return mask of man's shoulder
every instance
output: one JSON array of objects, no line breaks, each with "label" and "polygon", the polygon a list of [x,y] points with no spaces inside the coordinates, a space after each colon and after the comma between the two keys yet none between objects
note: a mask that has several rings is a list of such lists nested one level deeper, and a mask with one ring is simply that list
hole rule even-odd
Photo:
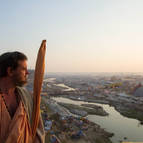
[{"label": "man's shoulder", "polygon": [[32,118],[33,104],[33,97],[31,93],[24,87],[21,87],[17,86],[16,88],[19,95],[24,105],[24,107],[26,111],[28,114],[27,113],[30,123],[32,123]]},{"label": "man's shoulder", "polygon": [[16,89],[26,92],[28,92],[28,91],[25,87],[17,86],[16,85]]},{"label": "man's shoulder", "polygon": [[32,93],[31,93],[24,87],[17,86],[16,88],[19,94],[27,97],[28,95],[28,97],[32,97]]},{"label": "man's shoulder", "polygon": [[33,101],[33,97],[31,93],[24,87],[21,87],[17,86],[16,88],[18,93],[25,105],[30,104],[34,104],[32,103]]}]

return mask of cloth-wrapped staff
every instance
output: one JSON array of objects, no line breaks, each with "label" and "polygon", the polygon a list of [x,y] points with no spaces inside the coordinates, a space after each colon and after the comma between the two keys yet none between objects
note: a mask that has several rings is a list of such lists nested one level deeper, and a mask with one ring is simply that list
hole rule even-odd
[{"label": "cloth-wrapped staff", "polygon": [[41,44],[40,48],[38,52],[36,64],[34,76],[33,94],[33,104],[34,102],[33,111],[32,126],[33,140],[36,134],[36,130],[38,125],[40,112],[40,96],[42,85],[44,74],[45,65],[45,61],[46,45],[46,40],[43,40]]}]

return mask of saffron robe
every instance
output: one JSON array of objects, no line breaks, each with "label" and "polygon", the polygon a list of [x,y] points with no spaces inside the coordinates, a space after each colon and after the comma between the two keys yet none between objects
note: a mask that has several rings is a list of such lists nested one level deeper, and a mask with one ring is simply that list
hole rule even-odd
[{"label": "saffron robe", "polygon": [[[0,93],[0,143],[32,143],[32,135],[31,126],[32,120],[31,122],[32,114],[32,107],[33,107],[31,95],[23,88],[19,87],[17,87],[17,91],[21,99],[18,107],[12,119],[8,111],[1,95]],[[44,143],[45,136],[44,131],[44,129],[41,117],[40,117],[38,126],[36,134],[34,141],[34,143]]]},{"label": "saffron robe", "polygon": [[29,122],[28,123],[26,112],[25,113],[24,108],[21,101],[20,102],[18,107],[12,119],[6,107],[5,102],[4,102],[2,97],[0,95],[0,102],[1,106],[0,109],[1,113],[0,128],[0,143],[28,143],[32,142],[32,134]]}]

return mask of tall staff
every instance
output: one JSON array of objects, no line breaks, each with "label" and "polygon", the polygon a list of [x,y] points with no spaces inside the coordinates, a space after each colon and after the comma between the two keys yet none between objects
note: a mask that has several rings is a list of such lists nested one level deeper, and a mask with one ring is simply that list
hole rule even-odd
[{"label": "tall staff", "polygon": [[33,110],[32,123],[32,127],[33,139],[35,138],[37,126],[38,126],[40,111],[40,98],[41,100],[40,96],[42,85],[44,74],[45,65],[45,61],[46,45],[46,40],[43,40],[41,44],[40,48],[38,52],[36,64],[34,76],[34,80],[33,93],[33,101],[34,105]]}]

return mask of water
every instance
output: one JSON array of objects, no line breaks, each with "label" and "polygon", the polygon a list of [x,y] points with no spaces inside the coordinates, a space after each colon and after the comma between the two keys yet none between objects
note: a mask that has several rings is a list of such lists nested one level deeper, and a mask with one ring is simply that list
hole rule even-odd
[{"label": "water", "polygon": [[60,83],[62,84],[53,84],[57,86],[66,88],[66,89],[62,91],[71,91],[75,90],[75,89],[68,86],[65,86],[67,85]]},{"label": "water", "polygon": [[[114,133],[114,135],[111,139],[113,143],[119,143],[120,141],[124,141],[143,142],[143,126],[140,125],[138,120],[134,119],[131,119],[123,116],[112,107],[108,105],[103,104],[91,103],[86,102],[82,101],[75,101],[65,98],[60,97],[56,98],[52,98],[55,100],[59,102],[61,102],[73,104],[79,105],[82,104],[93,104],[98,105],[103,107],[105,111],[109,113],[109,116],[101,117],[103,116],[92,115],[88,115],[88,119],[93,122],[98,124],[107,131]],[[125,141],[124,137],[128,138]]]}]

